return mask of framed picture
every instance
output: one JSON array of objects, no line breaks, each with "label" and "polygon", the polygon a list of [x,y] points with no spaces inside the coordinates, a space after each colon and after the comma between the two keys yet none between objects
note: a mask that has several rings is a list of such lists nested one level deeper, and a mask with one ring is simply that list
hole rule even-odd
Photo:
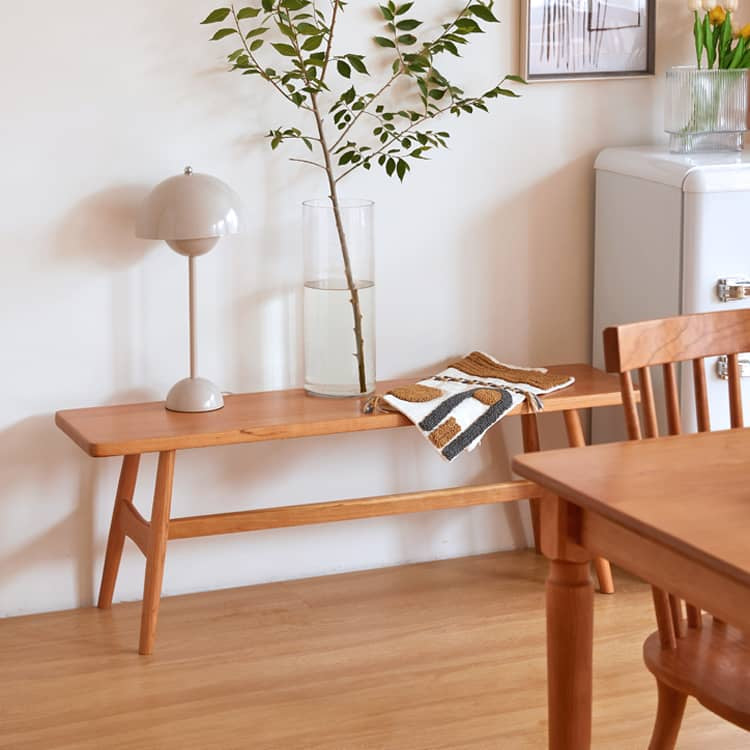
[{"label": "framed picture", "polygon": [[654,74],[655,21],[655,0],[521,0],[521,74],[528,82],[543,81],[646,76]]}]

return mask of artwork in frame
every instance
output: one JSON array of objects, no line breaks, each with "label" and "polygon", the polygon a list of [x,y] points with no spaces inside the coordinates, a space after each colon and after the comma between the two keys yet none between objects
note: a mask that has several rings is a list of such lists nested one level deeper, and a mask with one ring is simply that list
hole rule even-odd
[{"label": "artwork in frame", "polygon": [[522,0],[521,39],[522,75],[528,82],[600,78],[645,76],[654,74],[655,25],[654,20],[655,0]]}]

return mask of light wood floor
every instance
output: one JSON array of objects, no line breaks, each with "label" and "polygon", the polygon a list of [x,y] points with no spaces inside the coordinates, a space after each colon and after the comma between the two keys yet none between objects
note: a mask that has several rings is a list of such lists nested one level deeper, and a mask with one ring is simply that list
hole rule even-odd
[{"label": "light wood floor", "polygon": [[[545,665],[543,595],[544,561],[528,552],[501,554],[164,599],[155,656],[139,657],[135,654],[140,603],[117,604],[110,613],[90,609],[0,620],[0,748],[62,750],[250,748],[254,750],[384,750],[543,749],[545,745]],[[617,595],[596,597],[596,620],[594,749],[645,749],[654,712],[655,688],[640,658],[642,640],[653,628],[649,589],[644,585],[619,574]],[[682,750],[731,750],[750,747],[749,736],[716,718],[691,701],[678,747]]]}]

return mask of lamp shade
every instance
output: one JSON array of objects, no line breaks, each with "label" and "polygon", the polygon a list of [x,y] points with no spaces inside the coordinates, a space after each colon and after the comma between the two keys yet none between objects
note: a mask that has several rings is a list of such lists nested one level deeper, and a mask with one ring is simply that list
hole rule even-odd
[{"label": "lamp shade", "polygon": [[238,195],[221,180],[206,174],[195,173],[188,166],[183,174],[166,179],[155,187],[141,205],[136,221],[136,236],[141,238],[166,240],[175,250],[181,251],[174,245],[181,241],[210,239],[240,232],[242,228],[242,204]]}]

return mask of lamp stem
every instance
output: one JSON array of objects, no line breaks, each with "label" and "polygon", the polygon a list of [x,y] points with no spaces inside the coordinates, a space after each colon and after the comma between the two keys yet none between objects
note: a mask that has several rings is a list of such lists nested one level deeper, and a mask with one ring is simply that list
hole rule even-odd
[{"label": "lamp stem", "polygon": [[196,337],[195,304],[196,291],[195,288],[195,256],[189,256],[189,327],[190,349],[190,378],[196,378],[196,372],[197,352]]}]

